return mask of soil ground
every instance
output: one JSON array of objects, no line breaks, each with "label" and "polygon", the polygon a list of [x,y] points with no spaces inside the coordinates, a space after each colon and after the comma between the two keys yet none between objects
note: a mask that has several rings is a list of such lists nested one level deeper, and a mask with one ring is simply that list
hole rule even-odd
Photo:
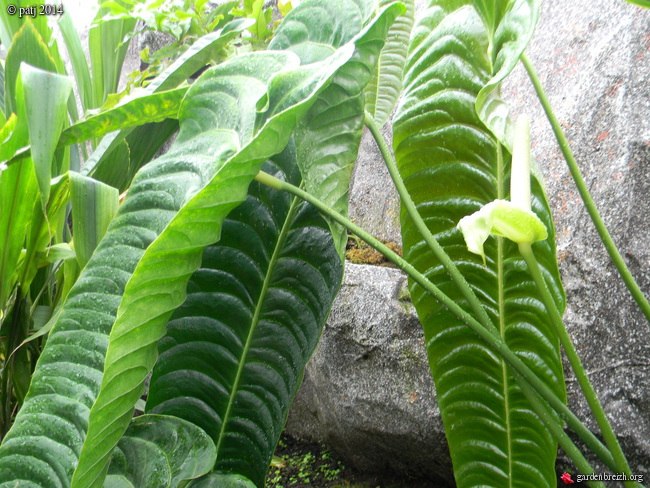
[{"label": "soil ground", "polygon": [[438,488],[430,482],[390,478],[386,476],[376,476],[360,473],[346,466],[322,444],[309,442],[293,438],[283,434],[276,450],[274,461],[269,471],[266,484],[266,488]]}]

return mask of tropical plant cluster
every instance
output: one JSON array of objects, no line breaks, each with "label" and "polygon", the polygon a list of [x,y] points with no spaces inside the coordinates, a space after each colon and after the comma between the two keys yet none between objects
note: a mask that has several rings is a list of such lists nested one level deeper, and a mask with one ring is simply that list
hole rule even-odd
[{"label": "tropical plant cluster", "polygon": [[[307,0],[281,3],[284,20],[276,22],[262,0],[231,1],[217,7],[206,1],[117,0],[102,3],[88,36],[88,59],[69,14],[57,20],[60,43],[46,17],[25,18],[9,15],[3,0],[0,39],[7,52],[2,68],[0,132],[0,487],[262,487],[290,406],[341,283],[348,232],[367,242],[408,274],[411,295],[421,321],[458,486],[539,486],[556,486],[555,461],[559,444],[583,474],[594,474],[591,461],[564,431],[565,423],[607,468],[634,477],[562,322],[565,297],[557,265],[553,221],[541,178],[531,166],[528,121],[512,122],[499,86],[520,60],[528,70],[598,230],[638,305],[650,319],[650,308],[604,228],[526,53],[542,6],[540,0],[430,0],[416,24],[414,0]],[[348,189],[364,126],[373,134],[402,201],[403,257],[346,219]],[[174,44],[156,54],[144,53],[151,69],[133,77],[127,90],[117,94],[123,60],[138,23],[171,36]],[[560,347],[564,349],[603,435],[597,438],[567,407]],[[393,149],[379,133],[393,111]]]}]

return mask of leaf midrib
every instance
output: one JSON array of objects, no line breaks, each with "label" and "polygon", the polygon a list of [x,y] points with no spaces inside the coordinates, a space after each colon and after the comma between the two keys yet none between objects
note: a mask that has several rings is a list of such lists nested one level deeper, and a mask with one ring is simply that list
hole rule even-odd
[{"label": "leaf midrib", "polygon": [[284,222],[271,258],[252,320],[248,336],[239,362],[235,379],[233,383],[232,390],[224,416],[216,447],[216,457],[215,466],[219,461],[219,456],[220,450],[231,414],[235,399],[238,393],[241,380],[244,368],[247,363],[247,358],[257,326],[259,322],[265,298],[268,292],[275,267],[278,261],[299,204],[299,197],[294,197]]}]

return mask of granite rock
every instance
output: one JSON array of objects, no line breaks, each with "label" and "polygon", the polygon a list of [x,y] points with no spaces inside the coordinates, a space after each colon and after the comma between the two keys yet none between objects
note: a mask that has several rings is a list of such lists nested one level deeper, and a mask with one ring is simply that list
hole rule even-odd
[{"label": "granite rock", "polygon": [[322,440],[342,457],[346,464],[371,472],[396,472],[408,477],[425,477],[436,481],[436,486],[448,486],[453,478],[448,450],[438,407],[434,400],[434,385],[429,373],[422,330],[406,288],[406,279],[402,272],[395,269],[346,263],[345,276],[341,292],[335,302],[317,350],[306,369],[303,383],[293,405],[286,430],[296,436]]}]

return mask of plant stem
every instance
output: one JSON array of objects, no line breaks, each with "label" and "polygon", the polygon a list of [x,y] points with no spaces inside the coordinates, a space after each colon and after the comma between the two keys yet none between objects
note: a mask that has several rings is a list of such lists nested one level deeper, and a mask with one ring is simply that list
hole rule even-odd
[{"label": "plant stem", "polygon": [[646,318],[650,321],[650,304],[637,284],[618,250],[601,217],[590,194],[561,126],[555,115],[537,74],[528,57],[523,53],[521,57],[522,62],[531,80],[545,112],[581,197],[588,212],[607,251],[627,287]]},{"label": "plant stem", "polygon": [[[513,375],[517,381],[527,399],[538,416],[544,423],[564,451],[574,463],[581,473],[587,475],[594,474],[594,470],[581,452],[574,443],[564,431],[562,427],[547,406],[540,400],[539,396],[523,378],[516,371],[512,371]],[[604,483],[597,481],[591,481],[587,484],[594,488],[605,488]]]},{"label": "plant stem", "polygon": [[[528,267],[564,349],[570,364],[592,412],[600,428],[606,444],[612,454],[617,467],[616,472],[625,473],[629,477],[631,471],[628,463],[601,404],[591,383],[565,327],[562,318],[545,281],[533,252],[531,244],[519,244],[519,250],[526,262]],[[630,482],[625,482],[626,486],[635,486]]]},{"label": "plant stem", "polygon": [[444,267],[467,301],[475,315],[483,326],[496,332],[496,328],[483,306],[464,277],[451,259],[431,233],[416,207],[399,173],[395,159],[372,116],[366,110],[364,122],[372,134],[379,148],[389,173],[399,194],[401,202],[422,237],[431,250]]},{"label": "plant stem", "polygon": [[584,441],[593,452],[611,469],[615,469],[615,464],[611,454],[607,449],[595,436],[555,394],[548,386],[543,383],[507,345],[501,338],[496,331],[483,327],[477,320],[452,300],[409,263],[375,238],[310,194],[291,184],[280,180],[268,174],[261,171],[254,179],[259,182],[277,190],[289,192],[312,204],[322,213],[355,234],[381,253],[448,308],[453,313],[466,324],[494,350],[498,352],[505,361],[524,377],[527,382],[532,386],[571,427]]}]

